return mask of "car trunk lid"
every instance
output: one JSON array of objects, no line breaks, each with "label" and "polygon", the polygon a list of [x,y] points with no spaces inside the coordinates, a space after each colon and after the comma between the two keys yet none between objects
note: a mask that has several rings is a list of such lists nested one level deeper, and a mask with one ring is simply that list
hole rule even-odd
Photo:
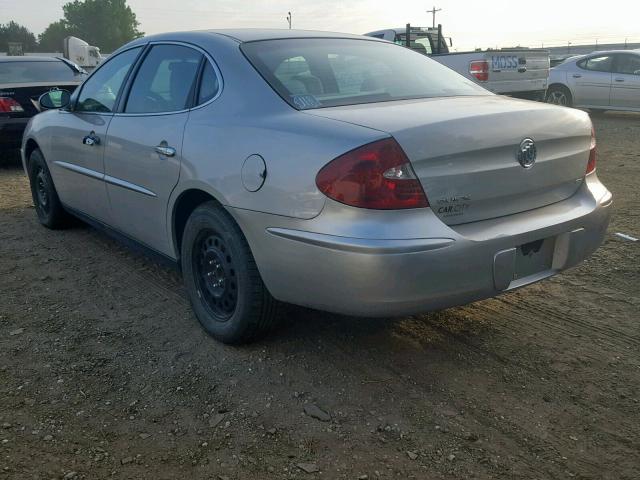
[{"label": "car trunk lid", "polygon": [[[563,200],[574,194],[583,179],[589,155],[591,127],[590,119],[584,112],[537,103],[490,96],[439,98],[307,110],[306,113],[360,125],[386,132],[393,136],[404,149],[426,193],[433,211],[447,224],[454,225],[503,216],[537,208]],[[518,159],[518,152],[524,139],[533,139],[537,155],[533,165],[525,169]]]},{"label": "car trunk lid", "polygon": [[78,83],[43,82],[26,84],[22,83],[4,84],[0,84],[0,97],[10,98],[16,101],[22,108],[24,112],[4,112],[0,115],[15,117],[29,117],[33,116],[39,112],[38,107],[38,100],[40,96],[54,88],[65,89],[71,92],[77,87]]}]

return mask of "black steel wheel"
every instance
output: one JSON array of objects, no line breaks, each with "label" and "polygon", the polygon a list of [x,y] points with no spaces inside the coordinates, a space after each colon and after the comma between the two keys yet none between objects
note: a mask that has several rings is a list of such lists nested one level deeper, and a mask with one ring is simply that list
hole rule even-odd
[{"label": "black steel wheel", "polygon": [[62,206],[53,182],[51,175],[44,158],[40,150],[36,149],[30,154],[28,167],[32,197],[37,215],[40,223],[49,228],[54,229],[62,228],[69,225],[69,216]]},{"label": "black steel wheel", "polygon": [[48,192],[50,188],[48,181],[48,177],[43,167],[38,165],[35,180],[35,186],[37,195],[36,208],[43,211],[42,212],[45,216],[50,212],[51,204],[49,200],[49,196]]},{"label": "black steel wheel", "polygon": [[228,320],[233,314],[236,308],[238,297],[238,289],[236,271],[231,250],[226,246],[223,238],[211,230],[202,230],[196,240],[196,247],[193,251],[192,259],[193,263],[193,268],[197,275],[199,290],[202,294],[205,305],[212,315],[223,321]]},{"label": "black steel wheel", "polygon": [[271,296],[263,282],[248,244],[241,230],[225,209],[214,201],[210,201],[198,206],[191,214],[187,222],[182,236],[181,253],[182,272],[193,310],[204,329],[215,338],[225,343],[232,344],[246,343],[263,335],[274,326],[278,318],[279,303]]}]

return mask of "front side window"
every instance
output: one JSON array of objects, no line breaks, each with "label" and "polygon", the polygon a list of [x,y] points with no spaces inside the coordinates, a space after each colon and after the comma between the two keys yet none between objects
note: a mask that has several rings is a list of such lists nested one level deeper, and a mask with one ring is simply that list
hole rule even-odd
[{"label": "front side window", "polygon": [[344,39],[285,39],[250,42],[246,43],[241,47],[248,59],[280,96],[296,109],[306,109],[421,98],[481,95],[491,95],[491,93],[450,69],[425,56],[390,43],[366,40]]},{"label": "front side window", "polygon": [[81,112],[97,112],[106,113],[113,112],[118,95],[128,72],[135,61],[142,47],[136,47],[119,54],[115,57],[111,58],[97,70],[94,73],[83,85],[76,105],[75,110]]},{"label": "front side window", "polygon": [[82,81],[83,75],[73,70],[71,66],[61,61],[30,61],[16,61],[0,62],[0,84],[25,83],[54,82],[67,82]]},{"label": "front side window", "polygon": [[620,54],[617,59],[616,70],[615,68],[616,73],[625,74],[640,75],[640,55],[624,54]]},{"label": "front side window", "polygon": [[595,57],[583,60],[577,64],[578,66],[586,70],[592,71],[603,72],[611,72],[613,64],[613,56],[609,55],[603,56]]},{"label": "front side window", "polygon": [[154,45],[144,59],[134,80],[128,98],[125,109],[125,113],[159,113],[180,111],[188,108],[202,54],[191,48],[179,45]]}]

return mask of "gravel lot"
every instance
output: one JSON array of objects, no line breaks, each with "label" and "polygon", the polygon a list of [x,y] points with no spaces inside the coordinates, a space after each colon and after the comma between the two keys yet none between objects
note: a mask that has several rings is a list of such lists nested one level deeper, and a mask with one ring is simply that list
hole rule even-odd
[{"label": "gravel lot", "polygon": [[599,175],[615,196],[615,213],[605,245],[589,260],[577,268],[535,286],[472,305],[400,320],[366,320],[349,318],[293,307],[287,309],[285,326],[261,343],[237,349],[219,344],[202,332],[188,305],[179,275],[82,224],[63,232],[51,232],[38,226],[24,175],[16,165],[0,167],[0,479],[143,478],[235,479],[522,478],[640,479],[640,244],[619,239],[614,231],[640,237],[640,116],[608,114],[595,118],[600,152]]}]

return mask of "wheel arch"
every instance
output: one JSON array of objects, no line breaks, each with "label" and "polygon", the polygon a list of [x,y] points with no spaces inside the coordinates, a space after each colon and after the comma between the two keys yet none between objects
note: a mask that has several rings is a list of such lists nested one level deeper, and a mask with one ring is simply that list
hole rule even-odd
[{"label": "wheel arch", "polygon": [[28,138],[25,143],[23,157],[23,166],[28,176],[28,173],[30,157],[34,150],[41,148],[34,138]]},{"label": "wheel arch", "polygon": [[213,201],[222,207],[223,204],[218,197],[218,195],[202,185],[194,185],[185,188],[175,195],[175,198],[170,209],[170,217],[171,235],[172,247],[175,253],[176,259],[180,260],[183,234],[188,219],[192,212],[200,205],[209,201]]}]

